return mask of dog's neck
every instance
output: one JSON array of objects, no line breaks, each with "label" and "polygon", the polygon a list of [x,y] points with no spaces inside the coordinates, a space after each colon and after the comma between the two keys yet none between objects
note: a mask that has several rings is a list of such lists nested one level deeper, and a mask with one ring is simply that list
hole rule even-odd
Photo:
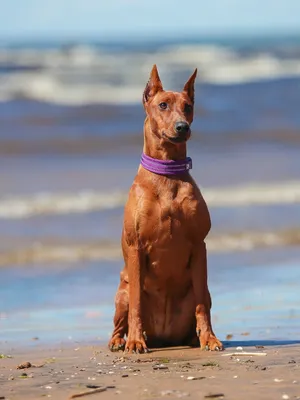
[{"label": "dog's neck", "polygon": [[162,160],[184,160],[187,156],[187,150],[186,143],[175,144],[169,143],[162,139],[154,132],[152,132],[149,119],[146,117],[144,125],[144,144],[143,151],[146,155],[155,159]]}]

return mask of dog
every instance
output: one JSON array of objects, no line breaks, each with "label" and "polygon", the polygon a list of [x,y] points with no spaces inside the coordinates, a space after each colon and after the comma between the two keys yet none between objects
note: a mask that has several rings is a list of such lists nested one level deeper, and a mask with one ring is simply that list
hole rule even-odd
[{"label": "dog", "polygon": [[164,90],[155,64],[143,94],[143,104],[146,114],[144,125],[144,141],[143,154],[137,174],[132,185],[124,212],[124,221],[122,235],[122,248],[125,265],[120,275],[120,282],[115,299],[114,329],[108,346],[112,351],[123,350],[134,353],[148,352],[150,348],[187,345],[192,346],[200,346],[204,350],[223,350],[223,346],[213,332],[210,312],[212,304],[207,279],[207,263],[205,239],[211,227],[210,213],[200,191],[190,174],[191,159],[187,157],[187,142],[190,138],[194,109],[194,84],[197,73],[197,68],[184,86],[182,93]]}]

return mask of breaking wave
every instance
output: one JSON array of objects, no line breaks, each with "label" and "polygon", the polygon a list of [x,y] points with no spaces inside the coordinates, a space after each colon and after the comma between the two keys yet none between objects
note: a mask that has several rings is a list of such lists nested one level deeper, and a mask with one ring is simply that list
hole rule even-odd
[{"label": "breaking wave", "polygon": [[[124,206],[129,192],[114,191],[112,192],[84,191],[74,193],[38,193],[29,196],[5,197],[0,198],[0,218],[5,219],[15,219],[26,218],[41,215],[54,215],[74,213],[84,213],[112,209]],[[209,207],[229,207],[257,205],[295,204],[300,202],[300,181],[288,181],[284,182],[263,184],[256,184],[244,186],[221,187],[217,188],[203,188],[202,191],[207,203]]]},{"label": "breaking wave", "polygon": [[154,62],[158,64],[161,73],[166,87],[175,87],[182,73],[189,74],[196,65],[199,69],[200,80],[206,83],[223,85],[279,78],[300,76],[300,52],[297,47],[294,52],[283,55],[271,49],[259,50],[243,53],[229,46],[196,44],[192,45],[162,46],[153,51],[148,52],[145,44],[145,50],[135,51],[131,50],[115,52],[96,46],[76,46],[69,48],[0,48],[0,101],[5,101],[22,98],[68,105],[78,105],[94,103],[133,103],[140,102],[141,94],[149,75],[150,69]]},{"label": "breaking wave", "polygon": [[[46,263],[74,263],[82,261],[95,261],[118,260],[122,258],[121,245],[117,243],[102,242],[96,243],[71,243],[62,245],[58,240],[57,244],[53,243],[51,244],[35,243],[27,247],[0,252],[0,266]],[[206,241],[209,253],[218,253],[242,251],[249,251],[258,248],[268,248],[278,246],[299,246],[300,242],[300,230],[292,229],[288,230],[275,232],[247,231],[239,233],[217,234],[218,235],[209,234]]]}]

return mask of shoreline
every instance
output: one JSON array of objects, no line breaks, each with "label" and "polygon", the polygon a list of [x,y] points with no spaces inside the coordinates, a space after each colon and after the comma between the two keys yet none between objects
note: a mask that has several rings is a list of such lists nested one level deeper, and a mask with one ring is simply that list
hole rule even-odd
[{"label": "shoreline", "polygon": [[[67,345],[73,341],[100,344],[107,342],[112,329],[112,323],[114,312],[114,297],[118,285],[121,266],[121,260],[99,262],[98,260],[87,262],[82,259],[79,263],[35,264],[1,268],[1,280],[0,284],[2,304],[0,311],[0,349],[12,347],[16,344],[19,348],[27,344],[31,347],[58,344]],[[292,340],[300,337],[299,320],[299,296],[297,296],[297,283],[300,279],[298,264],[300,249],[282,248],[227,254],[209,254],[209,283],[213,301],[212,316],[217,335],[223,342],[229,334],[233,341],[256,340]],[[80,292],[80,296],[73,295]],[[39,340],[32,340],[37,336]]]}]

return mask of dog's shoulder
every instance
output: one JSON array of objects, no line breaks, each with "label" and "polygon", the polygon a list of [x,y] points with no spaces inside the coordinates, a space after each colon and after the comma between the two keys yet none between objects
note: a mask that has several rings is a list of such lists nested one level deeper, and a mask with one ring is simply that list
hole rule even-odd
[{"label": "dog's shoulder", "polygon": [[135,179],[135,180],[130,189],[129,194],[124,213],[124,232],[128,242],[135,242],[144,230],[146,227],[147,230],[155,229],[151,225],[154,220],[153,216],[157,214],[158,203],[157,202],[156,196],[152,189],[146,182]]}]

